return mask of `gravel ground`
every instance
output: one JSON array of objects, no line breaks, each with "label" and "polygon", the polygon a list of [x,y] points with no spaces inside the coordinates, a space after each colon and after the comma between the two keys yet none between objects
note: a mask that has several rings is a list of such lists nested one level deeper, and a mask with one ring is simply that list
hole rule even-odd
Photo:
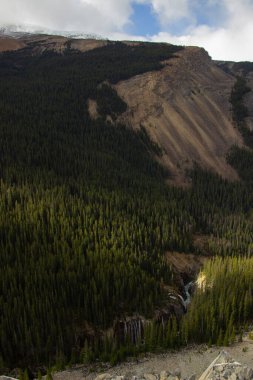
[{"label": "gravel ground", "polygon": [[[92,380],[100,373],[109,373],[113,375],[127,375],[129,378],[134,375],[139,376],[145,373],[159,373],[164,370],[170,370],[172,371],[178,368],[181,370],[182,376],[184,378],[196,373],[197,379],[217,356],[223,348],[219,347],[208,348],[204,346],[195,346],[176,352],[170,352],[158,355],[150,355],[142,359],[126,362],[114,367],[108,367],[102,368],[98,371],[91,373],[87,367],[83,367],[75,368],[54,374],[54,380]],[[246,338],[244,338],[243,342],[234,344],[233,346],[224,348],[235,360],[253,368],[253,341]]]}]

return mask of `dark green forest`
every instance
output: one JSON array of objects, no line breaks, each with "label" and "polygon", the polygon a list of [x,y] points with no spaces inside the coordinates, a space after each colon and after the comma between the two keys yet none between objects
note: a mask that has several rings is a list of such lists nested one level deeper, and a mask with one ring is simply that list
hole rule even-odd
[{"label": "dark green forest", "polygon": [[[115,361],[137,349],[125,342],[123,349],[118,341],[112,343],[101,339],[101,331],[109,328],[117,317],[139,313],[148,318],[164,299],[164,284],[174,284],[171,268],[166,264],[164,253],[168,251],[203,253],[194,243],[195,235],[207,235],[209,255],[230,256],[221,262],[212,261],[206,269],[208,277],[220,280],[220,273],[216,267],[233,266],[236,275],[241,271],[246,259],[236,259],[237,256],[250,257],[253,251],[253,197],[251,180],[252,160],[244,155],[245,165],[239,166],[241,150],[228,158],[244,180],[236,183],[230,183],[197,167],[190,172],[192,186],[185,190],[166,185],[165,181],[170,175],[154,158],[163,153],[150,139],[143,127],[138,133],[122,125],[112,125],[105,116],[110,115],[114,121],[127,107],[110,85],[144,72],[162,68],[161,62],[175,56],[181,47],[164,44],[142,44],[138,46],[128,46],[122,43],[109,43],[108,46],[83,53],[67,50],[62,54],[51,52],[33,56],[31,48],[0,54],[0,321],[0,369],[48,365],[81,361],[86,362],[98,357],[109,360],[112,353]],[[196,295],[196,309],[204,297],[205,323],[212,332],[211,337],[199,330],[198,341],[224,341],[226,333],[232,336],[238,327],[252,318],[252,277],[248,270],[245,274],[245,287],[240,289],[247,305],[229,321],[219,314],[218,307],[227,290],[207,287],[210,296]],[[142,350],[155,350],[154,346],[175,347],[194,339],[200,316],[189,311],[180,328],[176,319],[169,321],[166,334],[157,326],[151,324],[145,331],[145,344],[138,342]],[[90,119],[87,107],[88,98],[96,100],[101,117],[95,121]],[[226,317],[235,306],[233,297],[227,301]],[[228,290],[231,277],[227,276],[224,286]],[[209,298],[216,304],[208,303]]]},{"label": "dark green forest", "polygon": [[[234,121],[242,136],[244,143],[246,147],[242,148],[236,146],[232,147],[228,154],[227,160],[229,164],[235,168],[239,174],[242,179],[247,182],[252,182],[253,176],[253,132],[247,126],[245,120],[249,115],[248,110],[244,101],[246,93],[247,95],[251,90],[249,86],[248,88],[247,81],[244,76],[238,76],[232,91],[230,101],[232,106],[233,114]],[[241,70],[247,74],[251,70],[253,70],[253,66],[252,63],[246,62],[247,63],[236,64],[236,67]]]}]

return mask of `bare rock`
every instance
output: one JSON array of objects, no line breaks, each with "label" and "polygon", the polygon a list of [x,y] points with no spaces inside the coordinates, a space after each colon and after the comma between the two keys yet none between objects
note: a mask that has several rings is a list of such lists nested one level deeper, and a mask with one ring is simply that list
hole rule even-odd
[{"label": "bare rock", "polygon": [[167,380],[167,379],[170,374],[168,371],[162,371],[160,374],[160,380]]},{"label": "bare rock", "polygon": [[175,377],[176,377],[180,378],[181,376],[181,371],[178,367],[174,372]]},{"label": "bare rock", "polygon": [[242,365],[237,365],[239,366],[235,366],[233,371],[235,374],[239,374],[242,370]]},{"label": "bare rock", "polygon": [[237,376],[236,373],[232,373],[230,377],[229,376],[229,380],[237,380]]},{"label": "bare rock", "polygon": [[180,380],[177,376],[171,375],[169,375],[167,379],[168,380]]},{"label": "bare rock", "polygon": [[196,375],[194,374],[190,376],[187,380],[196,380]]},{"label": "bare rock", "polygon": [[217,373],[218,372],[220,373],[224,371],[224,366],[219,364],[220,365],[214,366],[213,370],[214,369]]},{"label": "bare rock", "polygon": [[249,380],[253,378],[253,369],[251,368],[245,367],[242,369],[242,373],[245,378],[245,379],[249,379]]},{"label": "bare rock", "polygon": [[108,380],[112,379],[112,376],[110,374],[106,373],[107,374],[101,374],[96,377],[95,380]]},{"label": "bare rock", "polygon": [[243,366],[239,363],[233,360],[233,359],[227,352],[223,351],[212,363],[202,375],[198,380],[219,380],[217,379],[224,380],[253,380],[253,369],[246,366]]},{"label": "bare rock", "polygon": [[233,368],[225,368],[225,369],[222,375],[223,375],[223,378],[226,379],[230,378],[231,374],[232,374]]},{"label": "bare rock", "polygon": [[144,374],[144,379],[147,380],[157,380],[157,376],[152,374]]}]

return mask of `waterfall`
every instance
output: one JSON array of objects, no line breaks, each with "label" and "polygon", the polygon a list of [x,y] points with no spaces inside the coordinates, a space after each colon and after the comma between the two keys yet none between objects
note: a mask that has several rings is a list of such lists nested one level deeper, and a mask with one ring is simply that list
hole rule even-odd
[{"label": "waterfall", "polygon": [[140,340],[142,339],[143,331],[143,323],[141,319],[137,317],[137,318],[125,320],[124,323],[124,338],[125,338],[129,337],[132,343],[136,343]]},{"label": "waterfall", "polygon": [[191,282],[187,284],[184,289],[185,291],[186,297],[185,301],[184,299],[186,310],[189,305],[191,301],[191,296],[189,292],[193,285],[193,282]]},{"label": "waterfall", "polygon": [[[135,316],[123,318],[125,319],[118,320],[114,327],[114,332],[119,338],[122,342],[128,338],[133,344],[137,344],[139,342],[143,340],[144,332],[144,324],[148,323],[148,321],[138,315]],[[176,301],[178,306],[179,300],[185,311],[186,312],[189,305],[191,301],[191,296],[190,291],[194,284],[193,280],[184,286],[184,295],[178,294],[171,292],[168,293],[168,297]],[[161,311],[157,316],[156,322],[161,324],[164,330],[166,325],[166,321],[169,320],[173,312],[169,308],[168,311],[161,310]]]},{"label": "waterfall", "polygon": [[[181,296],[183,295],[177,294],[177,295],[185,309],[185,311],[186,311],[191,301],[191,299],[190,290],[194,283],[193,284],[193,281],[190,282],[184,286],[185,297]],[[176,297],[170,295],[170,298],[176,299]]]}]

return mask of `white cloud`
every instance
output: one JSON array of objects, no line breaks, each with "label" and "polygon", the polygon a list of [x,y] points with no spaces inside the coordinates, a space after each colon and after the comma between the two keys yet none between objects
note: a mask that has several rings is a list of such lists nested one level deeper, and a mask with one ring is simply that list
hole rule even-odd
[{"label": "white cloud", "polygon": [[[113,39],[146,39],[146,37],[127,35],[124,31],[130,22],[134,3],[150,4],[160,23],[161,32],[149,39],[153,41],[161,41],[189,45],[196,45],[205,47],[214,59],[235,60],[253,60],[253,0],[0,0],[0,24],[28,24],[51,30],[76,31],[96,34]],[[197,13],[201,14],[207,4],[211,6],[217,6],[217,13],[220,6],[225,10],[226,18],[216,16],[219,21],[218,26],[213,27],[206,25],[197,24]],[[173,35],[174,25],[184,25],[181,34],[177,32],[177,36]]]},{"label": "white cloud", "polygon": [[154,13],[156,13],[162,26],[165,26],[171,23],[173,23],[181,19],[187,18],[191,18],[190,5],[190,0],[138,0],[135,2],[142,3],[147,3],[151,5],[153,9]]},{"label": "white cloud", "polygon": [[189,32],[180,36],[174,36],[169,33],[162,32],[157,35],[152,37],[152,41],[164,41],[181,44],[203,46],[209,53],[213,59],[226,60],[235,60],[233,61],[248,60],[253,61],[253,51],[252,47],[253,43],[253,3],[249,0],[222,0],[227,9],[228,15],[227,20],[222,27],[213,28],[205,25],[202,25],[190,28]]},{"label": "white cloud", "polygon": [[130,0],[108,0],[104,1],[98,0],[0,0],[0,24],[22,24],[37,25],[55,30],[59,29],[64,30],[78,30],[89,33],[106,33],[117,32],[123,29],[125,25],[129,22],[129,18],[132,12]]}]

